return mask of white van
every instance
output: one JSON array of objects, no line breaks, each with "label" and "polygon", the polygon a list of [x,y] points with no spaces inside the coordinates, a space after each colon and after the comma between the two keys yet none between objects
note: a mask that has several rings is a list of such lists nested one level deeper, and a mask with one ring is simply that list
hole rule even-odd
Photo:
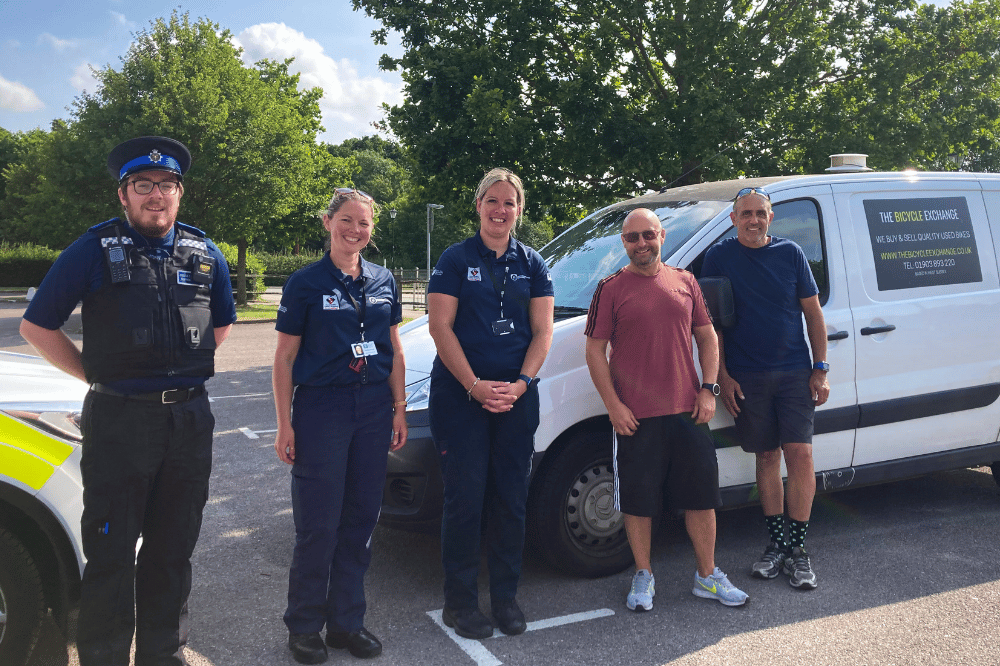
[{"label": "white van", "polygon": [[[596,576],[620,571],[632,562],[621,516],[613,507],[611,459],[612,430],[603,404],[590,379],[584,356],[585,316],[598,281],[628,263],[619,235],[624,216],[637,206],[655,210],[666,231],[662,260],[698,274],[705,252],[713,244],[736,233],[729,218],[736,191],[752,185],[769,193],[775,215],[770,234],[795,240],[804,250],[816,278],[828,330],[831,397],[816,413],[814,457],[819,491],[883,482],[940,470],[992,464],[996,476],[1000,465],[1000,337],[995,330],[999,300],[997,252],[1000,235],[1000,175],[972,173],[866,172],[862,158],[856,169],[843,165],[827,175],[757,178],[681,187],[624,201],[593,213],[539,250],[551,270],[555,290],[556,320],[552,347],[540,372],[541,423],[535,438],[534,472],[528,509],[528,541],[551,564],[575,575]],[[402,327],[406,355],[410,433],[409,445],[391,454],[381,520],[392,527],[437,520],[441,510],[441,481],[438,456],[430,436],[427,413],[429,374],[435,351],[424,317]],[[726,505],[745,504],[755,500],[754,457],[740,450],[728,412],[720,405],[710,426],[716,439],[723,499]]]}]

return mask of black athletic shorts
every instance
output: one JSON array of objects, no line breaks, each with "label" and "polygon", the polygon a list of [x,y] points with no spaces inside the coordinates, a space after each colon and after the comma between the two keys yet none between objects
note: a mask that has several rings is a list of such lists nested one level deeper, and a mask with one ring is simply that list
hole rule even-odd
[{"label": "black athletic shorts", "polygon": [[790,443],[812,443],[815,407],[810,386],[811,369],[778,371],[732,374],[733,378],[740,384],[744,399],[737,399],[740,411],[735,420],[736,431],[744,451],[754,453],[770,451]]},{"label": "black athletic shorts", "polygon": [[680,510],[706,510],[721,507],[718,477],[718,465],[713,440],[706,425],[697,425],[688,413],[640,419],[634,436],[615,435],[614,454],[615,494],[616,508],[627,514],[635,516],[652,516],[657,514],[662,505],[661,492],[666,493],[667,504],[670,508]]}]

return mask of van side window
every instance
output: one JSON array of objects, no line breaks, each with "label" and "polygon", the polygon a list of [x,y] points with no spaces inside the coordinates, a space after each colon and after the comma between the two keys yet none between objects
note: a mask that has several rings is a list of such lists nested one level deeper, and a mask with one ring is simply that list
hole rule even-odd
[{"label": "van side window", "polygon": [[[820,302],[825,304],[829,293],[829,281],[825,257],[824,239],[818,206],[813,199],[800,199],[773,204],[774,219],[769,229],[769,235],[785,238],[793,241],[801,247],[808,261],[819,290]],[[699,277],[705,253],[703,251],[687,269]],[[734,237],[736,233],[735,227],[730,226],[726,232],[714,242]]]}]

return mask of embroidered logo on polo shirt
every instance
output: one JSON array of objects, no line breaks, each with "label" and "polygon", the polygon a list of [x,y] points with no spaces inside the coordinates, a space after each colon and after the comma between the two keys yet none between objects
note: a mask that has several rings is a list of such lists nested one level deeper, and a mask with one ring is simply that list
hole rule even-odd
[{"label": "embroidered logo on polo shirt", "polygon": [[481,281],[481,273],[480,268],[476,267],[469,267],[467,277],[468,281]]},{"label": "embroidered logo on polo shirt", "polygon": [[324,310],[339,310],[339,301],[336,295],[324,295],[322,300]]},{"label": "embroidered logo on polo shirt", "polygon": [[380,303],[386,303],[390,302],[390,299],[386,297],[377,297],[369,296],[368,299],[369,303],[373,305]]},{"label": "embroidered logo on polo shirt", "polygon": [[520,275],[515,273],[511,273],[509,278],[513,281],[516,281],[521,280],[530,279],[530,275]]},{"label": "embroidered logo on polo shirt", "polygon": [[432,272],[432,276],[441,275],[443,275],[443,271],[439,269],[435,268]]}]

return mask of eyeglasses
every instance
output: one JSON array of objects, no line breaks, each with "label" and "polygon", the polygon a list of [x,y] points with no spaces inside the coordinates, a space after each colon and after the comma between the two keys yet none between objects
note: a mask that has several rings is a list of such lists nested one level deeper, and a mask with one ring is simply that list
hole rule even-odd
[{"label": "eyeglasses", "polygon": [[336,199],[343,195],[347,195],[352,193],[356,193],[366,200],[373,201],[373,197],[365,192],[358,189],[352,188],[336,188],[335,191]]},{"label": "eyeglasses", "polygon": [[640,233],[636,231],[622,233],[621,235],[624,240],[629,243],[635,243],[639,241],[640,236],[648,242],[654,240],[659,236],[659,232],[654,230],[645,230]]},{"label": "eyeglasses", "polygon": [[168,196],[175,194],[180,189],[180,183],[172,180],[156,182],[143,179],[131,181],[134,192],[139,195],[149,195],[153,190],[157,186],[162,194]]},{"label": "eyeglasses", "polygon": [[766,192],[759,188],[752,187],[748,187],[742,189],[738,191],[734,199],[734,202],[745,196],[752,194],[756,194],[765,198],[770,203],[770,197]]}]

